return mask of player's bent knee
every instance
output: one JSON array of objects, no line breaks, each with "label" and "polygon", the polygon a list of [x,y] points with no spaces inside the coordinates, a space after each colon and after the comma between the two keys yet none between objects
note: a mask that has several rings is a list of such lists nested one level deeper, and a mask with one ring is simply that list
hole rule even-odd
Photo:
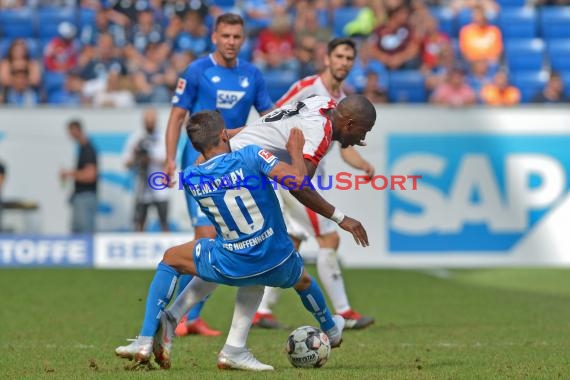
[{"label": "player's bent knee", "polygon": [[318,243],[320,248],[328,248],[336,250],[338,249],[340,242],[340,238],[339,234],[335,231],[330,233],[322,235],[317,238]]},{"label": "player's bent knee", "polygon": [[303,270],[303,272],[299,280],[294,286],[295,290],[302,291],[306,289],[311,285],[312,279],[312,278],[306,270]]},{"label": "player's bent knee", "polygon": [[195,274],[195,267],[193,257],[193,253],[195,242],[191,242],[184,244],[169,248],[165,251],[162,262],[172,267],[181,274]]}]

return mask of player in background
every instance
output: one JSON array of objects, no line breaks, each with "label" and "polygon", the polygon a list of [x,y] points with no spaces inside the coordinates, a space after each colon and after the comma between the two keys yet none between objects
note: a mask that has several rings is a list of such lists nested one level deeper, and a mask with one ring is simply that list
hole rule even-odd
[{"label": "player in background", "polygon": [[[263,285],[295,287],[306,309],[310,311],[329,338],[333,347],[340,346],[344,319],[339,316],[333,318],[326,305],[324,297],[318,285],[304,269],[302,260],[286,233],[285,224],[276,195],[271,188],[248,183],[247,178],[269,177],[298,191],[304,204],[336,220],[341,227],[352,233],[358,244],[368,246],[367,233],[358,221],[345,216],[322,198],[310,196],[312,189],[301,189],[307,169],[305,162],[306,150],[303,134],[295,127],[289,131],[286,145],[292,166],[286,164],[258,146],[250,145],[236,151],[231,151],[228,134],[220,115],[214,111],[202,111],[191,116],[186,125],[187,132],[194,146],[205,156],[206,162],[186,168],[183,175],[185,190],[198,201],[202,210],[214,224],[217,234],[215,239],[201,239],[167,249],[149,289],[142,331],[134,343],[116,348],[116,355],[143,363],[149,362],[152,353],[162,368],[170,368],[171,349],[177,319],[181,318],[190,307],[212,292],[218,284],[239,286],[231,329],[224,347],[218,356],[218,367],[260,371],[274,368],[259,362],[246,347],[247,337],[253,316],[263,294]],[[170,301],[177,278],[182,272],[196,275],[177,300],[163,313],[164,308]],[[345,128],[344,134],[338,137],[349,143],[363,138],[366,134],[355,129],[348,132]],[[239,198],[245,208],[236,206]],[[158,331],[158,315],[162,327]]]},{"label": "player in background", "polygon": [[[174,178],[175,162],[181,127],[186,116],[202,110],[219,110],[231,135],[233,129],[244,126],[252,106],[262,115],[274,108],[261,73],[254,65],[237,58],[245,39],[244,22],[240,15],[226,13],[216,19],[211,41],[217,46],[214,52],[191,63],[179,79],[172,101],[172,106],[166,132],[166,147],[167,161],[165,171],[170,178]],[[203,302],[195,307],[181,323],[177,331],[177,335],[197,334],[215,336],[222,332],[210,329],[200,317],[200,313],[203,306]],[[215,238],[215,230],[209,220],[200,210],[196,202],[186,193],[186,199],[191,220],[195,233],[195,238]],[[187,140],[182,155],[182,167],[184,168],[194,163],[199,154]],[[192,276],[183,276],[178,283],[179,293],[188,283]]]},{"label": "player in background", "polygon": [[[317,258],[317,272],[324,289],[332,303],[336,313],[342,315],[346,321],[346,328],[360,329],[371,325],[374,321],[372,317],[363,316],[352,309],[349,303],[337,255],[340,239],[334,223],[302,205],[293,198],[289,192],[279,188],[279,194],[282,199],[288,231],[298,251],[302,241],[307,239],[308,234],[315,237],[319,245],[319,250]],[[357,53],[356,44],[349,38],[335,38],[328,43],[325,61],[325,70],[319,75],[315,75],[304,78],[293,84],[289,90],[277,103],[278,107],[305,99],[316,95],[329,97],[339,102],[346,97],[342,87],[345,80],[353,66]],[[264,297],[254,318],[254,325],[266,328],[280,328],[281,324],[277,320],[272,312],[272,308],[278,300],[281,293],[280,289],[267,287]],[[355,168],[363,171],[371,178],[374,174],[374,168],[370,163],[363,159],[353,146],[340,149],[341,156],[346,163]],[[324,167],[325,163],[323,158],[318,166],[316,175],[321,178],[326,178]]]}]

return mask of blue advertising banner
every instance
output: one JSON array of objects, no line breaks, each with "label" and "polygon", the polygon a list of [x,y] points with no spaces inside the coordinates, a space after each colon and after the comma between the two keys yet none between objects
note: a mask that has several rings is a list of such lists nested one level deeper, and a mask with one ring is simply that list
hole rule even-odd
[{"label": "blue advertising banner", "polygon": [[23,235],[18,236],[6,235],[0,235],[0,267],[93,267],[93,238],[88,235],[54,236],[45,236]]}]

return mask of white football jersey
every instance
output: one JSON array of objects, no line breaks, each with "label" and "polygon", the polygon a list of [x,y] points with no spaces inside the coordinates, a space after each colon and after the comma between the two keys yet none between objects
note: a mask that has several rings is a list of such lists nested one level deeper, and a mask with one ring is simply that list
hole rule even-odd
[{"label": "white football jersey", "polygon": [[325,111],[336,107],[336,102],[329,97],[318,96],[305,99],[301,102],[291,103],[277,109],[248,125],[229,141],[233,151],[252,144],[257,145],[271,152],[279,159],[290,164],[291,160],[286,145],[292,128],[300,128],[304,135],[305,141],[303,149],[304,158],[310,160],[316,167],[329,149],[332,139],[332,122],[324,115]]},{"label": "white football jersey", "polygon": [[[294,83],[290,88],[275,104],[280,107],[286,104],[298,101],[301,101],[312,96],[324,96],[332,98],[337,103],[338,103],[347,96],[341,88],[340,94],[338,97],[334,97],[325,86],[320,75],[313,75],[304,78]],[[315,173],[315,178],[318,176],[325,177],[325,170],[326,164],[324,158],[320,163]],[[329,146],[332,148],[333,144]]]}]

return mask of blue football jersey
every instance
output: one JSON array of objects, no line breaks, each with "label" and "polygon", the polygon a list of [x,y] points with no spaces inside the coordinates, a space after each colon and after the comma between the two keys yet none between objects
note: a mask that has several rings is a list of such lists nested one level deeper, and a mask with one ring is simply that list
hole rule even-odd
[{"label": "blue football jersey", "polygon": [[184,188],[198,203],[217,231],[216,243],[218,254],[210,256],[209,260],[213,268],[225,276],[235,278],[242,278],[265,272],[284,262],[295,250],[289,238],[281,210],[274,189],[265,178],[279,161],[274,155],[256,145],[249,145],[237,151],[219,155],[199,165],[188,167],[184,172]]},{"label": "blue football jersey", "polygon": [[[183,108],[192,113],[204,110],[219,110],[225,122],[227,128],[232,129],[241,127],[245,125],[252,106],[260,113],[272,109],[273,104],[270,98],[261,72],[252,64],[238,59],[236,67],[228,68],[217,65],[211,54],[210,55],[198,59],[188,66],[179,79],[172,101],[173,106]],[[199,155],[188,142],[185,147],[183,168],[192,163]]]}]

